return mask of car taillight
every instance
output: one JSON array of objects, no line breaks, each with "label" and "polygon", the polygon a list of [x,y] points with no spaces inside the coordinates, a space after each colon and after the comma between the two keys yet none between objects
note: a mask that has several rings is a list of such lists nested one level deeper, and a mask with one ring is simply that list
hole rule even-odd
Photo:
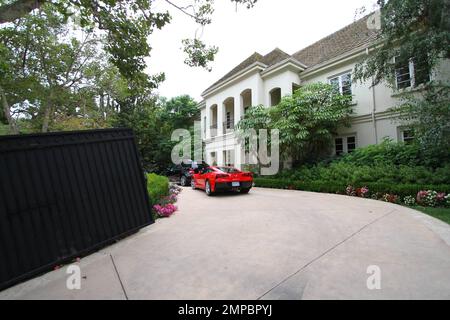
[{"label": "car taillight", "polygon": [[243,176],[252,177],[253,177],[253,173],[249,172],[245,173],[243,173]]},{"label": "car taillight", "polygon": [[228,178],[229,176],[226,174],[217,174],[216,177],[218,179]]}]

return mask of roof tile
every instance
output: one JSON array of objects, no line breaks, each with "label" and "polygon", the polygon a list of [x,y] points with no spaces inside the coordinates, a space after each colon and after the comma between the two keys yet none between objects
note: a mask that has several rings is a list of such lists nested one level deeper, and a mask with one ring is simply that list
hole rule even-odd
[{"label": "roof tile", "polygon": [[261,62],[269,67],[291,57],[297,60],[309,68],[369,43],[375,40],[378,33],[374,30],[368,29],[367,24],[367,20],[370,14],[326,37],[303,49],[293,54],[292,56],[278,48],[276,48],[269,53],[263,56],[257,52],[254,53],[213,84],[205,92],[216,86],[222,82],[248,67],[256,62]]}]

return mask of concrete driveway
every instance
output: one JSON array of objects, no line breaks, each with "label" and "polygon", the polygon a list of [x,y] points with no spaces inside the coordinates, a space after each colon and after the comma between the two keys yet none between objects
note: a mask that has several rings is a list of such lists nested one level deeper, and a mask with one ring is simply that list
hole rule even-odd
[{"label": "concrete driveway", "polygon": [[[309,299],[450,299],[450,226],[416,211],[383,202],[336,195],[254,188],[249,195],[221,195],[209,198],[203,192],[184,188],[178,203],[180,211],[169,219],[164,219],[132,236],[83,259],[79,263],[82,275],[81,290],[66,290],[66,267],[0,292],[0,299]],[[381,289],[368,290],[367,283],[369,265],[380,271]]]}]

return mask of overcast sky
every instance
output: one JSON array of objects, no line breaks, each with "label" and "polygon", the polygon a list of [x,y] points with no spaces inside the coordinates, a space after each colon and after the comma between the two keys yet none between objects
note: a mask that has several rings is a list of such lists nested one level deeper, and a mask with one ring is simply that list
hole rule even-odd
[{"label": "overcast sky", "polygon": [[[289,54],[293,53],[311,44],[353,22],[357,10],[364,6],[371,12],[377,0],[347,0],[343,1],[327,0],[259,0],[253,9],[248,10],[242,6],[237,7],[228,0],[216,0],[215,6],[216,10],[212,17],[212,24],[207,26],[202,30],[190,19],[170,8],[173,18],[172,22],[161,30],[154,33],[150,38],[150,43],[153,48],[151,56],[147,61],[148,65],[147,71],[151,74],[165,72],[166,80],[159,88],[160,95],[170,98],[182,94],[189,94],[200,102],[201,98],[201,92],[246,58],[256,51],[263,55],[278,47]],[[182,50],[181,40],[185,38],[193,38],[196,33],[209,45],[215,45],[219,47],[219,51],[213,63],[211,72],[198,68],[191,68],[184,64],[184,54]],[[164,3],[160,1],[158,9],[166,8]],[[184,0],[178,0],[182,4]]]}]

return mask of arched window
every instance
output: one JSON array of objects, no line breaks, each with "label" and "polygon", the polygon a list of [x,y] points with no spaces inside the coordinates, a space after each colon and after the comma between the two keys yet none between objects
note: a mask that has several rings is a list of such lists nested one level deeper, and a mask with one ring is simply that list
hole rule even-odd
[{"label": "arched window", "polygon": [[281,100],[281,89],[279,88],[274,88],[269,92],[270,100],[270,106],[274,106],[279,104]]},{"label": "arched window", "polygon": [[234,130],[234,109],[235,105],[234,98],[230,97],[223,101],[223,113],[224,111],[223,118],[223,133],[225,134],[230,132]]},{"label": "arched window", "polygon": [[253,105],[252,102],[252,91],[251,89],[247,89],[241,92],[243,93],[240,94],[241,100],[241,116],[243,117],[245,114],[248,108]]}]

